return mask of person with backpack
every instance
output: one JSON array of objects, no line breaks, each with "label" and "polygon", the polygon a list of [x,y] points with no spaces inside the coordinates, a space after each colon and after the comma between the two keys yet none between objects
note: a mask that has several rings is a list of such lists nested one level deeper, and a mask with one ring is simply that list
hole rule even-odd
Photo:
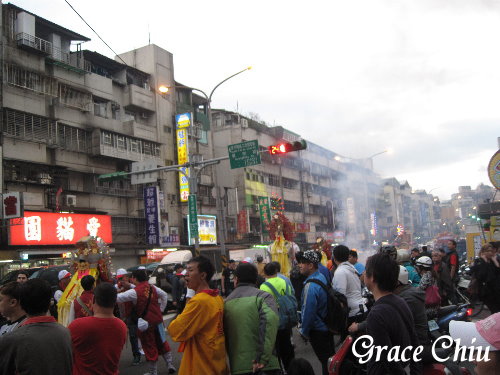
[{"label": "person with backpack", "polygon": [[[365,284],[374,295],[375,303],[367,316],[367,334],[371,336],[373,348],[386,348],[380,357],[372,355],[367,364],[367,375],[381,374],[402,375],[406,374],[405,368],[410,366],[410,374],[421,374],[419,362],[413,361],[392,361],[388,355],[394,347],[404,348],[411,346],[415,349],[419,344],[415,329],[412,313],[405,300],[393,293],[398,284],[399,272],[399,266],[393,257],[386,253],[377,253],[367,259],[365,274]],[[411,358],[412,354],[408,353],[407,357]]]},{"label": "person with backpack", "polygon": [[323,375],[328,375],[327,361],[335,353],[334,338],[326,322],[328,313],[328,294],[326,290],[329,285],[326,279],[318,270],[318,265],[321,260],[320,254],[314,250],[308,250],[303,252],[299,252],[296,256],[301,274],[307,277],[302,293],[301,323],[300,334],[305,340],[309,340],[314,351],[322,366],[322,371]]},{"label": "person with backpack", "polygon": [[358,320],[361,307],[365,312],[366,310],[361,292],[361,283],[356,268],[348,261],[350,254],[349,248],[343,245],[339,245],[333,248],[333,258],[338,267],[333,276],[332,287],[338,292],[342,294],[346,297],[349,309],[348,316],[348,325]]},{"label": "person with backpack", "polygon": [[298,321],[297,316],[297,302],[293,292],[289,285],[282,278],[278,277],[278,270],[274,261],[265,265],[264,270],[266,281],[260,287],[260,289],[267,292],[273,296],[278,306],[280,323],[278,329],[276,340],[276,347],[279,359],[281,360],[285,369],[288,369],[290,361],[294,358],[294,348],[291,341],[292,328],[297,325]]}]

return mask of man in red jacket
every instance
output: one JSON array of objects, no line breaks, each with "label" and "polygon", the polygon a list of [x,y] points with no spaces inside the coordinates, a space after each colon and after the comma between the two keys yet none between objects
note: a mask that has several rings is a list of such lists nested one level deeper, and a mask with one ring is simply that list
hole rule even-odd
[{"label": "man in red jacket", "polygon": [[81,280],[81,285],[84,290],[82,294],[75,299],[72,303],[69,316],[68,323],[70,323],[74,320],[79,318],[91,316],[93,315],[93,305],[94,295],[93,290],[95,282],[95,278],[90,275],[85,275]]},{"label": "man in red jacket", "polygon": [[[162,312],[165,308],[168,301],[168,295],[161,289],[149,284],[147,275],[145,270],[138,269],[132,272],[131,280],[136,287],[125,292],[119,294],[117,298],[118,303],[133,301],[136,315],[138,319],[138,336],[141,341],[142,347],[149,365],[149,375],[157,375],[157,363],[159,355],[163,356],[170,374],[174,373],[176,370],[173,365],[170,347],[166,339],[166,331],[163,322],[163,317]],[[161,305],[158,301],[161,300]]]}]

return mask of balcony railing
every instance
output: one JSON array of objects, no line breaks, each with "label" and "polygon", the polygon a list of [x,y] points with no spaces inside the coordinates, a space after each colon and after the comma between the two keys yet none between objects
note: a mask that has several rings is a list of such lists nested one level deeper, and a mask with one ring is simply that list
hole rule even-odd
[{"label": "balcony railing", "polygon": [[49,55],[52,53],[52,47],[53,49],[52,43],[32,35],[23,32],[16,35],[16,39],[18,46],[24,46],[29,47],[36,50]]}]

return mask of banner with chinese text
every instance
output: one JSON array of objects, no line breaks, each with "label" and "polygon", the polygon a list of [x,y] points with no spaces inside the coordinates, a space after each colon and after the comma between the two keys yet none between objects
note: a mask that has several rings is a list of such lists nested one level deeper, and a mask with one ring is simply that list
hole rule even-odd
[{"label": "banner with chinese text", "polygon": [[112,243],[111,217],[107,215],[75,214],[67,213],[25,212],[23,219],[13,219],[10,221],[9,234],[10,245],[70,245],[74,244],[83,237],[91,235],[100,237],[105,243]]},{"label": "banner with chinese text", "polygon": [[[189,160],[188,152],[189,154],[188,141],[188,132],[187,128],[191,125],[191,113],[185,113],[176,115],[176,138],[177,146],[178,164],[181,165],[187,163]],[[190,190],[189,187],[189,168],[181,167],[182,172],[179,172],[179,194],[181,202],[187,202]]]},{"label": "banner with chinese text", "polygon": [[262,234],[268,234],[269,232],[269,227],[271,220],[271,216],[269,199],[268,197],[264,197],[258,196],[260,216],[262,229]]},{"label": "banner with chinese text", "polygon": [[146,242],[151,245],[159,245],[160,239],[160,216],[159,203],[158,188],[155,186],[144,187],[144,205],[145,209],[146,229]]}]

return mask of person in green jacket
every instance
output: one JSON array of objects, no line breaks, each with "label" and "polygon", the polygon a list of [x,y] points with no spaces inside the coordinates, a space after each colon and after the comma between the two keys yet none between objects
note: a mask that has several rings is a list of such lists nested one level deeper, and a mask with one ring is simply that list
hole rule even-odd
[{"label": "person in green jacket", "polygon": [[274,297],[270,294],[255,287],[258,271],[254,265],[249,263],[242,263],[235,269],[235,281],[236,287],[226,299],[224,309],[224,331],[226,338],[226,347],[232,375],[253,374],[259,370],[267,375],[278,374],[280,370],[278,359],[274,352],[275,344],[279,323],[278,309]]}]

